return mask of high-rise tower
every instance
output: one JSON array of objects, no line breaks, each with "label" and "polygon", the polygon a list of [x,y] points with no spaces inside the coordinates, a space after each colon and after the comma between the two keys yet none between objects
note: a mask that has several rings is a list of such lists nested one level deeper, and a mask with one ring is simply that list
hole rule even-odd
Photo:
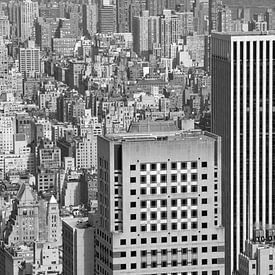
[{"label": "high-rise tower", "polygon": [[222,136],[222,165],[223,177],[222,181],[223,195],[223,222],[225,227],[226,245],[226,275],[238,268],[238,254],[244,250],[245,240],[253,237],[253,228],[260,229],[267,229],[275,223],[275,207],[274,198],[275,194],[274,181],[275,172],[274,165],[274,158],[275,154],[274,139],[275,106],[274,87],[275,36],[267,33],[249,33],[216,33],[212,34],[212,128],[214,133]]}]

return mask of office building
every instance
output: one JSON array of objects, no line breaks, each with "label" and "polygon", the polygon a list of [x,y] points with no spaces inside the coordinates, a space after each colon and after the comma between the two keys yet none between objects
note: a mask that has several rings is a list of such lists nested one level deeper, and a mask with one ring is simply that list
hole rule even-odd
[{"label": "office building", "polygon": [[218,31],[218,15],[220,8],[222,4],[222,0],[209,0],[209,13],[208,17],[209,19],[209,33],[211,33],[213,31]]},{"label": "office building", "polygon": [[8,77],[9,68],[8,67],[8,58],[9,60],[8,53],[8,49],[5,44],[3,39],[0,35],[0,81],[1,85],[5,85],[6,81]]},{"label": "office building", "polygon": [[19,38],[20,36],[22,42],[26,41],[28,39],[32,36],[33,33],[34,19],[39,16],[39,13],[38,2],[33,1],[29,0],[25,0],[21,2],[20,3],[20,9],[19,16],[20,20],[19,29]]},{"label": "office building", "polygon": [[0,37],[9,38],[10,38],[10,24],[8,18],[9,17],[5,15],[3,11],[0,10]]},{"label": "office building", "polygon": [[40,73],[40,49],[35,47],[35,45],[34,41],[29,40],[28,43],[27,47],[23,48],[20,48],[19,57],[19,69],[22,74],[26,77],[35,76],[35,75]]},{"label": "office building", "polygon": [[130,21],[131,17],[130,14],[130,10],[131,0],[117,0],[116,3],[117,13],[116,11],[117,17],[117,32],[120,33],[126,33],[131,32],[131,30],[130,25],[131,27]]},{"label": "office building", "polygon": [[162,15],[163,11],[166,7],[166,0],[147,0],[147,8],[145,9],[149,10],[150,17],[151,16]]},{"label": "office building", "polygon": [[99,223],[96,229],[96,274],[182,274],[183,270],[187,274],[224,274],[224,230],[221,223],[221,139],[215,135],[198,131],[189,132],[179,131],[171,121],[153,122],[147,122],[133,123],[128,133],[114,134],[98,138],[98,195]]},{"label": "office building", "polygon": [[83,10],[83,34],[86,35],[90,35],[91,37],[97,33],[98,17],[98,4],[97,6],[94,2],[92,5],[91,1],[89,4],[84,4],[82,8]]},{"label": "office building", "polygon": [[252,238],[254,228],[258,229],[261,225],[264,230],[275,223],[275,218],[273,214],[275,210],[273,181],[275,173],[273,162],[275,152],[273,131],[274,115],[274,102],[273,98],[274,84],[274,73],[273,60],[275,56],[275,36],[271,34],[266,34],[254,32],[248,33],[216,33],[212,35],[212,129],[214,133],[221,136],[223,141],[222,162],[223,177],[222,182],[224,191],[223,204],[227,207],[223,207],[223,223],[225,227],[226,245],[226,275],[238,268],[238,256],[245,248],[245,241]]},{"label": "office building", "polygon": [[116,7],[113,5],[104,5],[106,6],[102,6],[99,10],[99,32],[102,33],[115,33],[116,31]]}]

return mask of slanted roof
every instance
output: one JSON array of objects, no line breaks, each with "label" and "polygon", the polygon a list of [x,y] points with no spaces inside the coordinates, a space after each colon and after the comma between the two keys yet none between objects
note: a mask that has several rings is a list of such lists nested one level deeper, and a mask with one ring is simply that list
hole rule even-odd
[{"label": "slanted roof", "polygon": [[32,190],[29,184],[30,183],[23,182],[21,185],[17,195],[17,198],[21,205],[22,204],[27,204],[35,202],[35,199],[32,193]]}]

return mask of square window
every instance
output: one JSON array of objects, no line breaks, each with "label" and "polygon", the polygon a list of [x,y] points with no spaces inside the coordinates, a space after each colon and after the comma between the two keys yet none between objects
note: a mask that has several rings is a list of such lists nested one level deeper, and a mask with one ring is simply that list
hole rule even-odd
[{"label": "square window", "polygon": [[160,190],[161,194],[166,194],[167,192],[167,187],[161,187]]},{"label": "square window", "polygon": [[167,207],[167,200],[161,200],[161,207]]},{"label": "square window", "polygon": [[182,254],[187,254],[187,248],[182,248],[181,251]]},{"label": "square window", "polygon": [[172,199],[171,202],[171,206],[173,207],[177,206],[177,199]]},{"label": "square window", "polygon": [[207,210],[203,210],[202,212],[202,216],[207,216]]},{"label": "square window", "polygon": [[187,186],[181,186],[181,193],[187,193]]},{"label": "square window", "polygon": [[131,269],[136,269],[136,263],[131,263]]},{"label": "square window", "polygon": [[151,254],[152,256],[156,256],[157,254],[157,250],[151,250]]},{"label": "square window", "polygon": [[171,174],[171,182],[177,182],[177,174]]},{"label": "square window", "polygon": [[191,168],[193,169],[197,169],[197,162],[191,162]]},{"label": "square window", "polygon": [[173,267],[177,266],[177,261],[175,260],[172,261],[172,265]]},{"label": "square window", "polygon": [[202,198],[202,204],[207,204],[207,198]]},{"label": "square window", "polygon": [[192,218],[196,218],[197,216],[197,210],[191,210],[191,216]]},{"label": "square window", "polygon": [[157,238],[153,237],[152,239],[151,237],[151,243],[157,243]]},{"label": "square window", "polygon": [[156,183],[157,179],[156,175],[151,175],[150,177],[151,183],[152,185],[152,183]]},{"label": "square window", "polygon": [[186,182],[187,180],[187,174],[181,174],[181,180],[182,182]]},{"label": "square window", "polygon": [[202,241],[207,241],[208,237],[207,239],[207,235],[202,235]]},{"label": "square window", "polygon": [[167,168],[167,164],[165,163],[161,163],[160,168],[161,166],[161,170],[166,170]]},{"label": "square window", "polygon": [[191,201],[191,205],[196,206],[198,203],[197,198],[192,198]]},{"label": "square window", "polygon": [[157,262],[156,261],[152,261],[151,263],[151,267],[154,268],[158,267],[157,266]]},{"label": "square window", "polygon": [[181,240],[182,238],[182,242],[187,242],[187,236],[182,236]]},{"label": "square window", "polygon": [[146,232],[147,230],[147,229],[146,225],[141,225],[141,230],[142,232]]},{"label": "square window", "polygon": [[146,164],[140,164],[140,170],[142,171],[146,171]]},{"label": "square window", "polygon": [[167,243],[167,237],[161,237],[161,242],[163,243]]},{"label": "square window", "polygon": [[191,262],[192,265],[197,265],[198,263],[197,259],[192,259]]},{"label": "square window", "polygon": [[131,226],[130,229],[131,232],[136,232],[137,230],[136,226]]},{"label": "square window", "polygon": [[206,223],[202,223],[202,228],[204,228],[204,229],[208,227],[208,224]]},{"label": "square window", "polygon": [[187,162],[181,162],[181,169],[187,169]]},{"label": "square window", "polygon": [[177,193],[177,187],[176,186],[172,186],[171,189],[171,193]]},{"label": "square window", "polygon": [[157,225],[155,224],[151,224],[151,231],[157,231]]},{"label": "square window", "polygon": [[194,192],[192,193],[197,192],[197,185],[192,185],[191,188],[191,192]]},{"label": "square window", "polygon": [[151,220],[156,220],[157,218],[157,212],[151,212],[150,216],[151,218]]},{"label": "square window", "polygon": [[202,186],[202,192],[207,192],[207,186]]},{"label": "square window", "polygon": [[130,191],[130,195],[136,195],[136,189],[131,189]]},{"label": "square window", "polygon": [[121,239],[120,241],[120,245],[126,245],[126,239]]},{"label": "square window", "polygon": [[171,241],[173,242],[177,242],[177,236],[172,236]]},{"label": "square window", "polygon": [[192,241],[197,241],[197,236],[196,235],[192,235]]},{"label": "square window", "polygon": [[147,206],[147,201],[144,201],[144,200],[140,202],[141,209],[142,208],[146,208]]},{"label": "square window", "polygon": [[161,229],[162,231],[166,231],[167,229],[167,224],[166,223],[162,223],[161,225]]},{"label": "square window", "polygon": [[176,162],[172,162],[171,165],[171,169],[173,170],[177,169],[177,163]]},{"label": "square window", "polygon": [[177,223],[172,223],[171,226],[172,230],[177,230]]},{"label": "square window", "polygon": [[146,195],[146,190],[147,192],[146,188],[140,188],[140,194],[142,195]]},{"label": "square window", "polygon": [[186,222],[182,222],[181,224],[181,228],[182,230],[186,230],[187,228],[187,223]]},{"label": "square window", "polygon": [[217,240],[218,239],[217,234],[212,234],[212,240]]},{"label": "square window", "polygon": [[136,239],[131,239],[131,245],[135,245],[136,243]]},{"label": "square window", "polygon": [[182,266],[187,266],[187,262],[188,263],[186,259],[185,259],[183,260],[182,261]]},{"label": "square window", "polygon": [[122,252],[120,252],[120,257],[126,257],[126,252],[124,251]]},{"label": "square window", "polygon": [[217,262],[217,258],[213,258],[212,260],[212,264],[217,264],[218,260]]},{"label": "square window", "polygon": [[121,270],[125,270],[126,268],[126,264],[121,264],[120,267]]},{"label": "square window", "polygon": [[204,169],[205,168],[207,167],[207,162],[202,162],[201,165]]},{"label": "square window", "polygon": [[147,177],[145,176],[141,176],[140,179],[140,183],[143,184],[147,182]]},{"label": "square window", "polygon": [[207,259],[202,259],[202,265],[207,265]]},{"label": "square window", "polygon": [[207,253],[208,252],[208,248],[206,247],[202,247],[202,253]]},{"label": "square window", "polygon": [[136,206],[136,202],[130,202],[130,206],[131,208],[135,208]]},{"label": "square window", "polygon": [[142,269],[147,268],[147,263],[146,262],[142,262],[141,265],[141,267]]},{"label": "square window", "polygon": [[157,192],[157,191],[156,187],[153,187],[150,189],[151,193],[152,194],[156,194]]},{"label": "square window", "polygon": [[196,173],[192,173],[191,176],[191,181],[197,181],[197,174]]},{"label": "square window", "polygon": [[161,175],[160,178],[161,183],[166,183],[167,181],[167,176],[165,175]]},{"label": "square window", "polygon": [[193,229],[197,229],[198,227],[198,226],[197,222],[192,222],[191,225],[192,230]]},{"label": "square window", "polygon": [[147,213],[143,213],[145,212],[141,213],[141,220],[143,220],[143,221],[147,219]]},{"label": "square window", "polygon": [[181,199],[181,206],[187,206],[187,199]]},{"label": "square window", "polygon": [[153,200],[150,202],[151,208],[153,208],[157,207],[157,201],[155,200]]},{"label": "square window", "polygon": [[167,212],[165,211],[161,211],[161,219],[166,219],[167,217]]},{"label": "square window", "polygon": [[131,257],[136,257],[136,251],[131,251]]},{"label": "square window", "polygon": [[161,264],[162,267],[167,267],[167,262],[166,261],[162,261]]},{"label": "square window", "polygon": [[161,252],[162,255],[167,255],[167,249],[162,249]]},{"label": "square window", "polygon": [[202,180],[207,180],[207,174],[202,174]]},{"label": "square window", "polygon": [[181,213],[181,218],[187,218],[187,211],[186,210],[182,210]]},{"label": "square window", "polygon": [[212,252],[217,252],[218,251],[218,247],[217,246],[213,246],[212,248]]},{"label": "square window", "polygon": [[150,168],[152,171],[155,171],[157,167],[156,164],[157,163],[151,163]]},{"label": "square window", "polygon": [[130,169],[131,171],[135,171],[136,169],[136,165],[130,165]]},{"label": "square window", "polygon": [[130,217],[131,220],[136,220],[136,214],[131,214]]},{"label": "square window", "polygon": [[147,243],[147,239],[145,238],[141,238],[141,244],[146,244]]},{"label": "square window", "polygon": [[136,177],[131,177],[130,179],[130,183],[136,183]]}]

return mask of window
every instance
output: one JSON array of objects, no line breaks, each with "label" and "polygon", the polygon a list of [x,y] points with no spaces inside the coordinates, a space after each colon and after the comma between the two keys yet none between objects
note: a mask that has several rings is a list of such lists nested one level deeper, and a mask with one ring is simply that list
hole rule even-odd
[{"label": "window", "polygon": [[181,224],[181,228],[182,230],[186,230],[187,228],[187,223],[186,222],[182,222]]},{"label": "window", "polygon": [[157,180],[156,175],[151,175],[150,178],[151,183],[156,183]]},{"label": "window", "polygon": [[182,261],[182,266],[187,266],[187,262],[188,263],[186,259],[185,259],[183,260]]},{"label": "window", "polygon": [[167,217],[167,212],[165,211],[161,211],[161,219],[166,219]]},{"label": "window", "polygon": [[202,180],[207,180],[207,174],[202,174]]},{"label": "window", "polygon": [[161,187],[160,190],[161,194],[166,194],[167,192],[167,187]]},{"label": "window", "polygon": [[212,240],[217,240],[218,238],[217,239],[217,234],[212,234]]},{"label": "window", "polygon": [[202,228],[204,228],[204,229],[208,227],[207,223],[202,223]]},{"label": "window", "polygon": [[191,201],[191,205],[192,205],[196,206],[198,203],[197,198],[192,198]]},{"label": "window", "polygon": [[166,261],[162,261],[161,264],[162,267],[167,267],[167,262]]},{"label": "window", "polygon": [[131,202],[130,205],[131,208],[135,208],[136,206],[136,202]]},{"label": "window", "polygon": [[177,169],[177,163],[176,162],[172,162],[171,165],[171,169],[173,170]]},{"label": "window", "polygon": [[202,253],[207,253],[208,252],[208,248],[206,247],[202,247]]},{"label": "window", "polygon": [[171,174],[171,182],[177,182],[177,174]]},{"label": "window", "polygon": [[177,223],[172,223],[171,226],[172,230],[177,230]]},{"label": "window", "polygon": [[197,236],[196,235],[192,235],[192,241],[197,241]]},{"label": "window", "polygon": [[121,264],[120,267],[121,270],[125,270],[126,268],[126,264]]},{"label": "window", "polygon": [[182,254],[187,254],[187,248],[182,248],[181,251]]},{"label": "window", "polygon": [[146,256],[147,254],[147,250],[141,250],[141,256]]},{"label": "window", "polygon": [[191,162],[191,168],[193,169],[197,169],[197,162]]},{"label": "window", "polygon": [[146,208],[147,204],[147,201],[141,201],[140,204],[141,208]]},{"label": "window", "polygon": [[182,199],[181,202],[182,207],[183,206],[187,206],[187,199]]},{"label": "window", "polygon": [[136,269],[136,263],[131,263],[131,269]]},{"label": "window", "polygon": [[126,239],[121,239],[120,241],[120,245],[126,245]]},{"label": "window", "polygon": [[176,219],[177,217],[177,211],[172,211],[171,214],[172,219]]},{"label": "window", "polygon": [[152,171],[155,171],[157,167],[156,164],[157,163],[151,163],[150,168]]},{"label": "window", "polygon": [[207,204],[207,198],[202,198],[202,204]]},{"label": "window", "polygon": [[152,187],[151,190],[151,194],[156,194],[157,192],[157,191],[156,187]]},{"label": "window", "polygon": [[167,168],[167,164],[165,163],[161,163],[160,168],[161,166],[161,170],[166,170]]},{"label": "window", "polygon": [[157,266],[157,262],[156,261],[152,261],[151,263],[151,267],[154,268],[158,267]]},{"label": "window", "polygon": [[202,235],[202,241],[207,241],[208,237],[207,239],[207,235]]},{"label": "window", "polygon": [[192,259],[191,262],[192,265],[197,265],[198,264],[197,259]]},{"label": "window", "polygon": [[141,220],[146,220],[147,218],[147,213],[141,213]]},{"label": "window", "polygon": [[151,243],[157,243],[157,238],[153,237],[155,238],[151,238]]},{"label": "window", "polygon": [[140,170],[142,171],[146,171],[146,164],[140,164]]},{"label": "window", "polygon": [[187,162],[181,162],[181,169],[187,169]]},{"label": "window", "polygon": [[151,212],[150,216],[151,218],[151,220],[156,220],[157,218],[157,212]]},{"label": "window", "polygon": [[146,262],[142,262],[141,265],[142,270],[143,269],[147,267],[147,263]]},{"label": "window", "polygon": [[163,243],[167,243],[167,237],[161,237],[161,242]]},{"label": "window", "polygon": [[131,251],[131,257],[136,257],[136,251]]},{"label": "window", "polygon": [[161,207],[166,207],[167,205],[167,200],[161,200]]},{"label": "window", "polygon": [[202,265],[207,265],[207,259],[202,259]]},{"label": "window", "polygon": [[191,251],[193,255],[194,254],[197,254],[198,250],[197,247],[192,247]]},{"label": "window", "polygon": [[173,207],[177,206],[177,199],[172,199],[171,202],[171,206]]},{"label": "window", "polygon": [[131,171],[135,171],[136,169],[136,165],[130,165],[130,169]]},{"label": "window", "polygon": [[120,252],[120,257],[126,257],[126,252],[124,251],[122,252]]},{"label": "window", "polygon": [[146,244],[147,243],[147,239],[145,238],[141,238],[141,244]]},{"label": "window", "polygon": [[167,176],[165,175],[161,175],[160,178],[160,182],[163,183],[167,182]]},{"label": "window", "polygon": [[172,262],[172,266],[175,266],[173,267],[177,266],[177,261],[173,260]]},{"label": "window", "polygon": [[187,236],[182,236],[182,242],[187,242]]},{"label": "window", "polygon": [[130,195],[136,195],[136,190],[135,189],[131,189],[130,191]]},{"label": "window", "polygon": [[167,224],[166,223],[162,223],[161,226],[161,230],[163,231],[167,230]]},{"label": "window", "polygon": [[181,213],[181,218],[187,218],[187,211],[186,210],[182,210]]},{"label": "window", "polygon": [[173,242],[177,242],[177,236],[172,236],[171,241]]},{"label": "window", "polygon": [[191,210],[191,216],[192,218],[196,218],[197,216],[197,210]]},{"label": "window", "polygon": [[271,253],[269,256],[269,260],[273,260],[273,255]]},{"label": "window", "polygon": [[157,254],[157,250],[151,250],[151,254],[152,256],[156,256]]},{"label": "window", "polygon": [[202,186],[202,192],[207,192],[207,186]]},{"label": "window", "polygon": [[141,176],[140,179],[140,183],[143,184],[147,182],[147,180],[146,176]]},{"label": "window", "polygon": [[141,188],[140,191],[141,196],[142,195],[146,195],[146,188]]},{"label": "window", "polygon": [[207,162],[202,162],[201,165],[204,169],[205,168],[207,167]]},{"label": "window", "polygon": [[217,264],[218,260],[217,262],[217,258],[213,258],[212,260],[212,264]]},{"label": "window", "polygon": [[193,173],[191,175],[191,181],[197,181],[197,174]]},{"label": "window", "polygon": [[153,200],[150,202],[151,208],[153,208],[157,207],[157,201],[155,200]]},{"label": "window", "polygon": [[136,232],[137,230],[136,226],[131,226],[130,229],[131,232]]},{"label": "window", "polygon": [[187,180],[187,174],[181,174],[181,180],[182,182],[186,182]]},{"label": "window", "polygon": [[187,186],[181,186],[181,193],[186,193],[187,191]]},{"label": "window", "polygon": [[130,183],[136,183],[136,177],[131,177],[130,179]]},{"label": "window", "polygon": [[157,225],[155,224],[151,224],[151,231],[157,231]]},{"label": "window", "polygon": [[197,192],[197,187],[198,186],[194,185],[192,186],[191,187],[191,192],[194,192],[192,193]]},{"label": "window", "polygon": [[167,255],[167,249],[162,249],[161,252],[162,255]]},{"label": "window", "polygon": [[177,193],[177,187],[176,186],[172,186],[171,189],[171,193]]},{"label": "window", "polygon": [[131,245],[135,245],[136,243],[136,239],[131,239]]},{"label": "window", "polygon": [[191,222],[191,228],[193,229],[197,229],[198,227],[198,226],[197,222]]},{"label": "window", "polygon": [[131,220],[136,220],[136,214],[131,214],[130,217]]},{"label": "window", "polygon": [[217,252],[218,251],[218,247],[217,246],[213,246],[212,248],[212,252]]}]

